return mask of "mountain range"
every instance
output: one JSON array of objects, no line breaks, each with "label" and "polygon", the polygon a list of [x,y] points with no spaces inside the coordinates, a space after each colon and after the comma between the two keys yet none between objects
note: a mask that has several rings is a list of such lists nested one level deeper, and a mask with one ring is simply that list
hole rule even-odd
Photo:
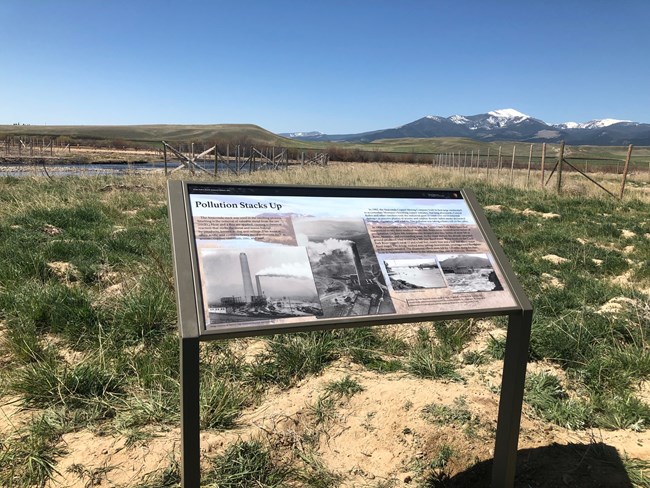
[{"label": "mountain range", "polygon": [[560,124],[548,124],[541,120],[522,113],[514,109],[501,109],[482,114],[468,116],[454,115],[447,117],[429,115],[404,125],[398,127],[354,134],[340,134],[330,135],[317,132],[299,132],[278,134],[284,137],[308,141],[345,142],[371,142],[382,139],[452,137],[464,137],[482,141],[556,142],[564,140],[567,144],[578,145],[595,145],[612,146],[633,144],[643,146],[650,145],[650,124],[607,118],[584,123],[568,122]]}]

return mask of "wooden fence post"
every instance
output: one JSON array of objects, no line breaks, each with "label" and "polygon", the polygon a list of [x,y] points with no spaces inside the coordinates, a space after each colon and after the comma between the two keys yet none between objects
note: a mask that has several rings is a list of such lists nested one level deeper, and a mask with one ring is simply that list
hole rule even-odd
[{"label": "wooden fence post", "polygon": [[557,185],[556,189],[558,194],[562,193],[561,192],[562,178],[562,171],[564,156],[565,141],[561,142],[559,157],[558,162],[558,176]]},{"label": "wooden fence post", "polygon": [[625,163],[624,170],[621,183],[620,194],[620,199],[622,199],[624,195],[624,191],[630,162],[633,146],[631,143],[628,148],[628,150]]},{"label": "wooden fence post", "polygon": [[216,177],[218,173],[218,146],[216,142],[215,141],[214,152],[214,176]]},{"label": "wooden fence post", "polygon": [[514,179],[514,167],[516,150],[516,146],[514,144],[513,147],[513,152],[511,164],[510,183],[511,187],[513,185]]},{"label": "wooden fence post", "polygon": [[533,148],[533,144],[530,145],[530,150],[528,164],[527,171],[526,188],[530,187],[529,186],[529,183],[531,170],[532,156]]},{"label": "wooden fence post", "polygon": [[544,187],[544,183],[545,165],[546,147],[546,143],[543,143],[542,147],[541,166],[541,186]]},{"label": "wooden fence post", "polygon": [[501,156],[502,151],[502,147],[500,145],[499,148],[497,162],[497,180],[499,177],[502,164],[502,154]]},{"label": "wooden fence post", "polygon": [[489,180],[489,168],[490,160],[489,162],[490,154],[490,149],[488,146],[488,150],[486,162],[486,180]]},{"label": "wooden fence post", "polygon": [[164,166],[164,173],[167,177],[168,173],[168,169],[167,154],[167,149],[166,144],[163,143],[163,148]]}]

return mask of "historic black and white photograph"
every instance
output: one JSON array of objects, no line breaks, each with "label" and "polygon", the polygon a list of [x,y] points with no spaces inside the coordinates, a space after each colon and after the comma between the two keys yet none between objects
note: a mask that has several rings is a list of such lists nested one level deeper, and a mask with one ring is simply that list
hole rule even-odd
[{"label": "historic black and white photograph", "polygon": [[443,288],[446,286],[444,279],[434,256],[424,258],[398,259],[384,259],[384,266],[390,281],[390,285],[394,291],[410,291],[420,289]]},{"label": "historic black and white photograph", "polygon": [[307,218],[293,220],[298,244],[306,246],[325,317],[357,316],[396,313],[388,289],[364,222],[359,219],[320,219]]},{"label": "historic black and white photograph", "polygon": [[200,252],[203,292],[207,324],[219,324],[304,316],[323,316],[323,311],[319,299],[305,248],[301,247],[257,247],[237,249],[202,248]]},{"label": "historic black and white photograph", "polygon": [[439,266],[443,273],[449,288],[452,292],[466,292],[495,291],[504,290],[495,272],[487,254],[483,253],[477,254],[441,254],[437,255]]}]

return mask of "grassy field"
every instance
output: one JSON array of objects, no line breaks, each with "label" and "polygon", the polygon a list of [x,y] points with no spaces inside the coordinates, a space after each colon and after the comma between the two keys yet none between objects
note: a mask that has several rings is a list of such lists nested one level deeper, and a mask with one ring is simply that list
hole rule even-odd
[{"label": "grassy field", "polygon": [[[380,140],[369,143],[343,143],[307,142],[281,137],[253,124],[212,124],[208,125],[143,125],[121,126],[14,126],[0,125],[0,139],[9,136],[29,136],[63,138],[67,141],[92,141],[112,147],[114,141],[127,144],[159,148],[162,140],[178,143],[198,142],[212,144],[216,141],[220,144],[234,144],[283,147],[294,149],[336,151],[340,153],[358,151],[368,154],[376,152],[431,155],[454,152],[482,154],[485,159],[489,151],[494,161],[501,149],[504,163],[510,162],[514,146],[520,161],[527,161],[531,143],[519,142],[485,142],[464,138],[416,138]],[[566,157],[597,164],[615,164],[625,160],[627,147],[588,146],[571,146],[566,149]],[[650,147],[635,147],[632,157],[632,165],[646,170],[650,161]],[[559,144],[548,144],[547,158],[556,158],[559,151]],[[542,149],[540,143],[536,143],[533,152],[534,161],[540,161]]]},{"label": "grassy field", "polygon": [[[179,406],[178,341],[164,177],[158,175],[85,178],[0,178],[0,403],[12,413],[0,423],[0,487],[51,486],[50,479],[76,486],[178,486],[178,447],[168,440],[168,464],[127,482],[111,481],[117,466],[92,464],[91,460],[60,463],[74,454],[71,440],[88,434],[98,446],[102,439],[119,438],[125,453],[153,445],[159,436],[178,436]],[[642,436],[650,426],[650,200],[641,192],[621,202],[569,181],[565,196],[517,187],[507,187],[426,166],[384,165],[334,165],[327,168],[294,169],[241,176],[222,176],[222,181],[359,186],[422,187],[472,187],[535,308],[526,398],[530,435],[541,435],[548,426],[570,432],[618,431]],[[417,382],[423,390],[462,388],[480,378],[486,395],[498,394],[498,376],[488,381],[489,371],[498,371],[504,348],[503,319],[486,322],[472,320],[408,325],[408,332],[398,335],[393,328],[366,328],[215,342],[202,347],[201,424],[203,431],[219,433],[220,444],[206,452],[203,476],[205,486],[228,487],[275,486],[362,486],[381,488],[402,485],[404,477],[338,469],[326,460],[327,433],[344,421],[342,413],[376,386],[369,378]],[[401,412],[420,418],[422,436],[440,437],[440,429],[455,429],[445,442],[429,449],[415,448],[407,467],[413,487],[456,486],[454,479],[486,460],[471,450],[472,441],[490,446],[493,426],[465,395],[445,405],[402,401]],[[264,428],[259,436],[242,435],[241,428],[266,400],[288,398],[321,377],[324,383],[311,392],[301,421],[292,429]],[[638,486],[649,487],[650,456],[631,456],[619,451],[628,477]],[[380,429],[377,411],[369,410],[360,421],[366,436]],[[331,378],[325,374],[343,360],[350,374]],[[415,428],[399,425],[401,436],[410,436]],[[589,450],[584,456],[596,464],[603,460]]]}]

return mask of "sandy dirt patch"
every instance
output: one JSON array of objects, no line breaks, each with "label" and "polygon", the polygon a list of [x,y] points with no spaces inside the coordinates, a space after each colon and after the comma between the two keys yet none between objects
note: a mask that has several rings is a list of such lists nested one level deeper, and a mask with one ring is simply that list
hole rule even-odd
[{"label": "sandy dirt patch", "polygon": [[169,433],[161,432],[151,434],[156,436],[144,443],[137,443],[127,447],[126,438],[112,435],[100,436],[86,430],[63,435],[60,445],[70,454],[62,458],[57,465],[58,472],[46,486],[50,488],[58,488],[63,486],[71,488],[84,488],[88,486],[129,486],[142,480],[147,474],[167,467],[174,458],[180,459],[180,432]]},{"label": "sandy dirt patch", "polygon": [[549,254],[542,257],[542,259],[543,259],[557,265],[560,264],[570,261],[566,258],[564,258],[553,254]]},{"label": "sandy dirt patch", "polygon": [[31,413],[25,410],[21,409],[21,400],[19,397],[11,396],[4,396],[0,402],[0,436],[5,437],[3,436],[9,437],[10,433],[15,431],[30,421],[32,417]]},{"label": "sandy dirt patch", "polygon": [[62,230],[50,224],[45,224],[42,229],[42,231],[48,235],[53,236],[58,235],[62,233]]},{"label": "sandy dirt patch", "polygon": [[610,281],[612,284],[617,285],[623,287],[631,287],[636,286],[633,276],[634,276],[634,270],[627,270],[622,274],[612,278]]},{"label": "sandy dirt patch", "polygon": [[72,263],[57,261],[47,263],[48,268],[60,281],[66,285],[72,285],[79,282],[81,278],[81,273]]},{"label": "sandy dirt patch", "polygon": [[599,308],[598,313],[605,314],[619,314],[629,309],[636,307],[637,301],[633,299],[627,297],[619,296],[621,297],[616,297],[610,300],[604,304]]},{"label": "sandy dirt patch", "polygon": [[550,219],[561,218],[560,214],[553,213],[549,212],[548,213],[536,211],[526,208],[528,209],[523,210],[521,213],[526,216],[532,216],[539,217],[545,219]]},{"label": "sandy dirt patch", "polygon": [[502,205],[491,205],[483,207],[483,209],[488,211],[491,212],[497,213],[501,213],[506,207]]},{"label": "sandy dirt patch", "polygon": [[564,289],[564,283],[556,277],[548,273],[544,273],[541,275],[542,281],[541,286],[545,289]]}]

